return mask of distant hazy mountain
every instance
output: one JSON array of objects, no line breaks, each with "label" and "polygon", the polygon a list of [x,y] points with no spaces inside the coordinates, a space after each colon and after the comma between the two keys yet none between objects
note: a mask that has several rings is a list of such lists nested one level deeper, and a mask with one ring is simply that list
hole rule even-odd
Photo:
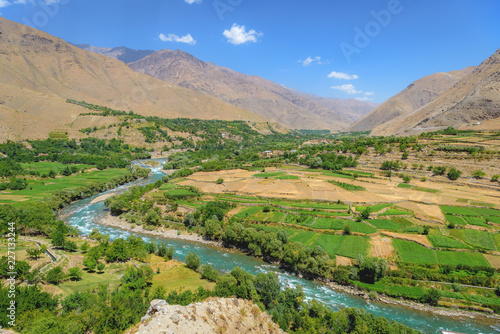
[{"label": "distant hazy mountain", "polygon": [[444,93],[464,77],[472,72],[475,67],[469,67],[462,70],[449,72],[445,73],[441,72],[424,77],[412,83],[405,89],[396,95],[390,98],[376,108],[364,117],[349,127],[349,130],[356,131],[363,131],[372,130],[378,126],[393,120],[398,117],[407,115],[437,98],[440,94]]},{"label": "distant hazy mountain", "polygon": [[444,127],[461,125],[492,120],[500,117],[500,49],[452,87],[422,107],[408,114],[402,115],[373,129],[373,135],[404,135],[415,134]]},{"label": "distant hazy mountain", "polygon": [[[92,118],[78,116],[88,110],[66,103],[66,99],[74,99],[127,111],[132,110],[139,114],[166,117],[180,117],[210,119],[265,121],[262,117],[209,96],[159,80],[147,75],[135,72],[123,62],[77,48],[62,40],[45,33],[0,17],[0,140],[11,139],[44,138],[53,130],[68,130],[72,136],[81,136],[77,124],[81,127],[104,124],[87,124]],[[95,117],[95,122],[103,122],[104,117]]]},{"label": "distant hazy mountain", "polygon": [[208,62],[204,62],[185,52],[178,50],[162,50],[153,53],[144,58],[129,64],[131,68],[140,73],[145,73],[162,80],[206,94],[213,96],[231,104],[253,112],[271,121],[279,122],[293,128],[342,130],[371,110],[375,104],[352,100],[323,99],[300,93],[259,77],[247,75]]},{"label": "distant hazy mountain", "polygon": [[106,56],[112,58],[120,60],[126,63],[130,63],[141,59],[149,55],[155,51],[151,50],[136,50],[125,47],[124,46],[112,48],[101,47],[97,47],[87,44],[73,44],[73,45],[83,49],[89,51]]}]

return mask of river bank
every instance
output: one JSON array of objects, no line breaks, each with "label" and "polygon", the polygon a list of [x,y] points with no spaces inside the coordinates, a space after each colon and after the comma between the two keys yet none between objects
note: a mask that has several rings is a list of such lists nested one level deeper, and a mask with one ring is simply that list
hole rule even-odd
[{"label": "river bank", "polygon": [[[394,305],[414,310],[420,312],[424,312],[431,313],[436,315],[449,317],[457,319],[469,318],[474,320],[483,324],[494,325],[500,321],[500,315],[496,314],[488,314],[470,311],[454,309],[450,309],[441,307],[436,307],[412,301],[401,299],[397,299],[380,295],[373,301],[386,304],[387,305]],[[352,286],[341,285],[334,282],[319,282],[336,291],[364,298],[366,300],[371,300],[367,292],[356,287]]]},{"label": "river bank", "polygon": [[[434,307],[429,305],[406,300],[392,298],[379,295],[375,302],[379,302],[388,305],[394,305],[421,312],[431,313],[435,315],[444,316],[459,319],[468,318],[486,324],[493,325],[500,321],[500,315],[494,314],[487,314],[471,311],[450,309],[439,307]],[[221,242],[217,242],[204,239],[202,236],[195,234],[178,234],[177,230],[167,230],[162,228],[162,230],[146,230],[140,225],[132,228],[132,225],[119,217],[113,216],[108,211],[99,218],[96,223],[102,225],[118,228],[125,231],[164,238],[173,239],[185,240],[212,246],[218,248],[222,248],[227,251],[235,250],[223,247]],[[367,292],[352,286],[341,285],[333,282],[318,282],[330,288],[339,292],[363,298],[366,300],[370,300]]]},{"label": "river bank", "polygon": [[104,214],[100,216],[96,222],[97,224],[102,225],[118,228],[125,231],[147,235],[155,236],[164,238],[169,239],[175,239],[186,240],[213,246],[222,247],[221,243],[204,239],[203,237],[196,234],[178,234],[178,230],[168,230],[163,228],[162,226],[160,230],[149,230],[145,229],[142,225],[135,225],[134,227],[123,219],[116,216],[112,216],[109,212],[105,212]]}]

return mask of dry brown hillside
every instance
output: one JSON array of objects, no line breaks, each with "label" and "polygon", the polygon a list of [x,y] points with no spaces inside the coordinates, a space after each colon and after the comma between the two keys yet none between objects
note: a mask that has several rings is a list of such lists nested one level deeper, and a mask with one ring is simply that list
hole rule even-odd
[{"label": "dry brown hillside", "polygon": [[122,110],[133,110],[138,114],[166,117],[182,117],[208,119],[266,121],[262,117],[209,96],[159,80],[144,74],[137,73],[120,61],[80,49],[58,38],[0,17],[0,140],[11,139],[45,138],[53,130],[68,130],[71,137],[82,136],[72,125],[80,113],[89,111],[66,103],[66,99],[74,99]]},{"label": "dry brown hillside", "polygon": [[292,128],[342,130],[361,116],[356,116],[360,113],[364,114],[373,108],[372,104],[359,101],[351,102],[341,101],[335,104],[335,100],[331,100],[327,105],[322,104],[306,95],[284,87],[260,77],[247,75],[208,62],[204,62],[185,52],[178,50],[160,50],[138,61],[129,64],[129,66],[138,72],[149,74],[159,79],[215,97],[239,107],[249,110],[273,122],[280,122]]},{"label": "dry brown hillside", "polygon": [[407,115],[401,116],[374,129],[372,135],[410,135],[451,126],[457,127],[473,123],[480,123],[500,117],[500,49],[450,89],[429,103]]},{"label": "dry brown hillside", "polygon": [[407,115],[430,102],[449,89],[464,77],[471,73],[475,67],[468,67],[458,71],[436,73],[422,78],[414,82],[402,91],[389,99],[380,105],[364,117],[349,127],[350,131],[365,131],[372,130],[378,126],[388,122],[398,117]]}]

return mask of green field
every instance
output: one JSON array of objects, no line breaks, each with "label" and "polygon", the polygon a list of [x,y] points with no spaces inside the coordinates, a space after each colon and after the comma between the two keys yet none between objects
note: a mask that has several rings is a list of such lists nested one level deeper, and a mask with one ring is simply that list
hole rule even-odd
[{"label": "green field", "polygon": [[413,242],[404,240],[394,239],[393,243],[400,257],[403,262],[415,263],[424,265],[433,264],[438,264],[456,266],[461,264],[465,264],[473,266],[484,266],[489,267],[490,265],[481,253],[444,251],[438,251],[432,250]]},{"label": "green field", "polygon": [[496,250],[496,246],[493,238],[491,233],[485,231],[481,231],[466,229],[462,229],[458,230],[451,230],[449,235],[465,242],[470,245],[477,248],[481,248],[489,250]]},{"label": "green field", "polygon": [[300,177],[295,175],[281,175],[283,176],[279,176],[275,177],[276,179],[283,180],[296,180],[300,179]]},{"label": "green field", "polygon": [[467,225],[467,222],[463,219],[459,217],[453,215],[447,214],[446,213],[445,218],[448,223],[452,223],[456,225]]},{"label": "green field", "polygon": [[289,237],[289,241],[301,243],[305,245],[310,246],[319,234],[315,232],[309,231],[300,231],[293,235],[294,236]]},{"label": "green field", "polygon": [[234,216],[242,219],[247,218],[256,214],[262,211],[263,209],[263,207],[259,206],[254,206],[243,210],[236,214]]},{"label": "green field", "polygon": [[399,209],[390,209],[381,214],[381,216],[401,215],[410,215],[413,213]]},{"label": "green field", "polygon": [[452,238],[446,236],[436,235],[430,235],[427,237],[434,247],[439,248],[463,249],[472,249],[472,247],[462,242]]},{"label": "green field", "polygon": [[24,163],[20,163],[24,170],[28,172],[33,171],[39,172],[41,174],[47,174],[50,170],[54,170],[56,173],[60,173],[65,169],[69,167],[75,167],[80,170],[85,169],[95,168],[95,166],[82,164],[63,164],[59,162],[55,162],[43,161],[45,162]]},{"label": "green field", "polygon": [[369,245],[368,238],[359,236],[344,236],[344,239],[339,248],[337,252],[337,255],[343,256],[351,258],[357,258],[359,254],[360,254],[366,257]]},{"label": "green field", "polygon": [[6,191],[0,194],[0,203],[7,203],[8,201],[21,202],[31,200],[39,200],[50,196],[53,192],[73,188],[90,184],[96,182],[106,182],[115,177],[121,176],[130,172],[126,169],[107,169],[75,174],[69,176],[59,177],[54,179],[28,180],[28,186],[25,190]]},{"label": "green field", "polygon": [[252,175],[255,177],[262,178],[274,177],[286,175],[285,174],[284,172],[269,172],[267,173],[260,173]]},{"label": "green field", "polygon": [[438,264],[437,256],[434,250],[429,249],[425,247],[414,242],[396,239],[393,239],[393,244],[403,262],[407,262],[421,264]]},{"label": "green field", "polygon": [[367,221],[369,224],[373,225],[378,229],[380,229],[392,231],[398,231],[402,229],[402,226],[390,220],[386,219],[375,219]]}]

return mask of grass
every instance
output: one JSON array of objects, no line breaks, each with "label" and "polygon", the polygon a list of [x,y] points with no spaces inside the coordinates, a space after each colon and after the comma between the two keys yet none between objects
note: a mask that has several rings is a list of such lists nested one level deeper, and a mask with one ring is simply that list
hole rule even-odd
[{"label": "grass", "polygon": [[352,179],[352,176],[348,175],[345,175],[337,173],[326,171],[321,173],[324,174],[322,175],[329,176],[343,178]]},{"label": "grass", "polygon": [[411,189],[418,191],[426,192],[431,193],[439,193],[440,191],[440,190],[429,188],[417,186],[415,186]]},{"label": "grass", "polygon": [[165,195],[169,198],[174,198],[178,199],[192,197],[198,195],[186,189],[171,189],[167,191],[166,190]]},{"label": "grass", "polygon": [[486,220],[493,223],[498,224],[500,224],[500,217],[490,216],[485,217]]},{"label": "grass", "polygon": [[153,289],[157,286],[162,286],[166,288],[167,292],[175,290],[190,290],[194,292],[196,290],[201,286],[207,289],[213,289],[216,283],[210,283],[209,281],[201,279],[201,274],[198,273],[188,268],[182,263],[177,261],[172,260],[170,261],[156,264],[151,266],[156,274],[156,268],[160,267],[160,273],[153,276]]},{"label": "grass", "polygon": [[325,229],[342,230],[348,221],[344,220],[336,219],[322,218],[318,218],[314,224],[312,226],[313,228],[318,229]]},{"label": "grass", "polygon": [[405,262],[421,264],[425,265],[430,264],[437,264],[438,262],[437,256],[435,251],[427,248],[414,242],[397,239],[393,239],[393,244],[402,261]]},{"label": "grass", "polygon": [[282,175],[284,176],[279,176],[275,177],[276,179],[283,180],[296,180],[300,179],[300,177],[295,175]]},{"label": "grass", "polygon": [[322,209],[329,210],[347,210],[348,206],[344,204],[339,204],[317,203],[309,203],[307,202],[303,203],[299,202],[295,203],[293,202],[273,201],[272,203],[275,205],[286,206],[300,208]]},{"label": "grass", "polygon": [[309,246],[312,244],[319,234],[315,232],[309,231],[302,231],[297,233],[289,238],[289,241],[302,243],[303,244]]},{"label": "grass", "polygon": [[441,210],[442,210],[443,214],[449,214],[467,216],[479,216],[479,214],[471,210],[474,208],[460,207],[444,206],[440,206]]},{"label": "grass", "polygon": [[339,255],[355,259],[360,254],[366,257],[368,248],[369,247],[368,243],[368,239],[366,237],[356,236],[344,236],[344,239],[342,243],[337,252],[337,255]]},{"label": "grass", "polygon": [[388,207],[390,207],[393,205],[391,204],[385,203],[383,204],[378,204],[371,206],[356,206],[356,211],[361,212],[368,208],[370,209],[370,212],[377,212],[382,210]]},{"label": "grass", "polygon": [[473,249],[470,246],[462,242],[452,238],[446,236],[436,235],[429,235],[428,238],[434,247],[440,248],[461,249]]},{"label": "grass", "polygon": [[254,215],[262,211],[263,209],[263,207],[259,206],[253,206],[255,207],[250,207],[234,215],[236,217],[241,218],[243,219]]},{"label": "grass", "polygon": [[445,214],[445,218],[448,223],[452,223],[456,225],[467,225],[467,222],[463,219],[459,217],[452,215],[447,214],[446,216]]},{"label": "grass", "polygon": [[174,184],[168,183],[166,183],[161,186],[160,186],[159,190],[167,190],[175,188],[179,187],[178,186]]},{"label": "grass", "polygon": [[44,174],[48,173],[50,170],[54,170],[57,173],[59,173],[68,167],[76,167],[81,170],[82,169],[86,169],[93,168],[96,166],[81,164],[63,164],[59,162],[51,162],[46,161],[42,162],[26,163],[21,163],[21,165],[27,172],[31,171],[35,171]]},{"label": "grass", "polygon": [[344,236],[339,235],[335,235],[321,234],[315,241],[312,246],[319,246],[328,253],[332,257],[336,255],[344,239]]},{"label": "grass", "polygon": [[380,229],[392,231],[398,231],[402,229],[402,226],[390,220],[386,219],[373,219],[375,220],[370,220],[367,222],[374,226],[378,229]]},{"label": "grass", "polygon": [[496,250],[495,242],[492,236],[489,232],[483,231],[479,231],[467,229],[454,230],[455,229],[450,231],[450,235],[458,239],[463,241],[472,246],[477,248],[491,250]]},{"label": "grass", "polygon": [[60,190],[64,190],[81,186],[87,185],[94,182],[105,182],[112,178],[130,173],[127,169],[107,169],[105,170],[88,172],[75,174],[70,176],[60,177],[53,179],[32,180],[28,180],[28,187],[23,190],[10,191],[7,193],[0,194],[0,200],[11,200],[17,202],[25,200],[39,200],[49,196],[54,192]]},{"label": "grass", "polygon": [[486,227],[490,227],[484,222],[486,221],[483,217],[467,216],[463,218],[468,224],[473,225]]},{"label": "grass", "polygon": [[402,188],[406,188],[410,189],[414,186],[406,183],[399,183],[397,187]]},{"label": "grass", "polygon": [[350,191],[366,191],[366,189],[364,187],[355,185],[348,183],[341,182],[331,180],[333,181],[327,181],[345,190]]},{"label": "grass", "polygon": [[255,177],[262,178],[264,178],[275,177],[285,175],[285,173],[283,172],[269,172],[265,173],[260,173],[252,175]]},{"label": "grass", "polygon": [[381,214],[383,216],[400,215],[411,215],[411,212],[406,211],[399,209],[390,209]]},{"label": "grass", "polygon": [[456,266],[462,264],[466,264],[472,266],[477,266],[490,267],[489,263],[481,253],[462,252],[444,251],[436,251],[437,256],[439,264],[445,265]]}]

